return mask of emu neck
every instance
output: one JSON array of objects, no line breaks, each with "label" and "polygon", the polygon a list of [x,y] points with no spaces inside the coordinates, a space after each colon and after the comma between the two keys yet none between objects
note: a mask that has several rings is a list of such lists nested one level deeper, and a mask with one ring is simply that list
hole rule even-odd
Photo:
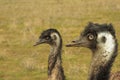
[{"label": "emu neck", "polygon": [[51,50],[48,61],[48,80],[64,80],[64,74],[62,66],[61,54],[62,46],[62,40],[60,40],[59,44],[56,43],[51,46],[52,49]]},{"label": "emu neck", "polygon": [[112,65],[117,55],[117,40],[115,39],[107,39],[108,41],[104,44],[100,44],[97,48],[93,53],[92,61],[91,64],[90,69],[89,76],[88,80],[109,80],[110,73]]}]

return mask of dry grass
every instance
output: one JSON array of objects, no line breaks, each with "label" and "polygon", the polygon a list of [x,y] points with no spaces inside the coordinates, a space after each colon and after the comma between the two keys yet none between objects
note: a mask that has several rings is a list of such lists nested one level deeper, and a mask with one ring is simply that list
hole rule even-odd
[{"label": "dry grass", "polygon": [[[115,28],[117,35],[118,41],[120,44],[120,35],[119,37],[120,31],[119,27],[120,19],[120,1],[118,0],[65,0],[0,0],[0,46],[1,44],[0,51],[0,80],[47,80],[47,64],[49,49],[48,45],[43,45],[36,47],[32,46],[38,38],[38,37],[43,30],[50,28],[55,28],[59,30],[63,38],[64,44],[64,45],[75,38],[75,37],[80,35],[78,34],[83,30],[85,25],[90,21],[101,23],[112,23],[115,27]],[[90,50],[83,48],[67,48],[63,45],[63,65],[65,72],[65,73],[67,80],[86,80],[87,78],[90,61],[91,57]],[[120,66],[119,59],[120,55],[118,55],[118,56],[113,66],[112,72],[113,71],[114,72],[118,70],[120,70]],[[119,49],[119,53],[120,53],[120,47]]]}]

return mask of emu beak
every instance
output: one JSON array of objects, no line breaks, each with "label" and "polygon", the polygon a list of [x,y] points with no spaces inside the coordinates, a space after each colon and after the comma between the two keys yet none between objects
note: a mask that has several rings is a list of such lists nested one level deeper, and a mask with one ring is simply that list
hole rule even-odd
[{"label": "emu beak", "polygon": [[33,46],[36,46],[45,42],[43,39],[39,39]]},{"label": "emu beak", "polygon": [[82,47],[86,46],[88,42],[84,39],[77,39],[79,40],[74,40],[69,44],[66,45],[66,47]]}]

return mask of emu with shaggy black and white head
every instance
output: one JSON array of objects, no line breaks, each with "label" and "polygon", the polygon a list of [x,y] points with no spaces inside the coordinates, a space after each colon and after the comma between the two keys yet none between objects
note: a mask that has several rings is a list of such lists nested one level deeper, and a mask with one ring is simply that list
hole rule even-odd
[{"label": "emu with shaggy black and white head", "polygon": [[49,55],[48,64],[48,80],[65,80],[64,71],[63,72],[62,61],[61,57],[62,45],[62,39],[60,33],[55,29],[50,29],[43,31],[40,36],[39,39],[38,43],[37,41],[36,44],[34,46],[45,43],[49,44],[51,47],[51,51]]},{"label": "emu with shaggy black and white head", "polygon": [[[92,50],[92,60],[89,72],[88,80],[120,80],[120,72],[118,72],[111,77],[113,78],[110,78],[110,73],[112,65],[115,60],[116,57],[118,53],[117,54],[118,50],[118,45],[115,33],[115,31],[112,25],[110,23],[109,25],[105,24],[89,23],[85,28],[78,40],[76,40],[72,41],[72,43],[65,45],[68,47],[86,47]],[[113,77],[116,75],[118,75],[117,77]]]}]

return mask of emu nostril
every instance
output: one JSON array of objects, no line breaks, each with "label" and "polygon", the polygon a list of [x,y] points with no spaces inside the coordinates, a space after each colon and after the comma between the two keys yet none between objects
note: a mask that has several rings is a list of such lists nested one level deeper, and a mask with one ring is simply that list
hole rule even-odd
[{"label": "emu nostril", "polygon": [[74,40],[71,42],[75,43],[77,41]]}]

